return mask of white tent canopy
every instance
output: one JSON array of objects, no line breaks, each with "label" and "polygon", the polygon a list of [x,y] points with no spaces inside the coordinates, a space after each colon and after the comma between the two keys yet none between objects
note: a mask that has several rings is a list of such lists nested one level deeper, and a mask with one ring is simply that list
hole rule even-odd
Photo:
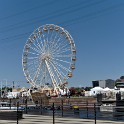
[{"label": "white tent canopy", "polygon": [[99,87],[95,87],[91,89],[90,92],[90,96],[94,96],[98,94],[103,92],[103,88]]},{"label": "white tent canopy", "polygon": [[111,91],[111,89],[107,87],[102,90],[104,91]]}]

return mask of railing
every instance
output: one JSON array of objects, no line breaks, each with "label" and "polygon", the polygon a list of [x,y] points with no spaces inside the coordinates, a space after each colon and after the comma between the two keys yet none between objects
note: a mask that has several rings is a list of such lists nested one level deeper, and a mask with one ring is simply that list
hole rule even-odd
[{"label": "railing", "polygon": [[[106,106],[92,102],[85,101],[83,102],[78,103],[74,101],[75,102],[69,102],[65,103],[62,99],[61,102],[54,102],[48,105],[43,105],[42,102],[42,100],[39,104],[35,105],[28,105],[26,101],[24,106],[23,104],[23,106],[18,103],[20,102],[17,102],[17,110],[8,110],[8,112],[12,112],[7,114],[6,115],[7,111],[4,111],[0,110],[0,118],[3,119],[11,120],[15,120],[15,124],[19,124],[22,118],[22,114],[26,114],[41,115],[48,115],[52,117],[53,118],[52,120],[53,124],[57,123],[55,122],[56,118],[60,117],[63,118],[71,117],[75,118],[88,119],[93,119],[95,124],[97,123],[97,120],[114,120],[116,121],[122,119],[120,120],[124,120],[124,106],[120,106],[110,105],[112,106],[106,105]],[[23,111],[19,109],[20,106],[24,109]]]}]

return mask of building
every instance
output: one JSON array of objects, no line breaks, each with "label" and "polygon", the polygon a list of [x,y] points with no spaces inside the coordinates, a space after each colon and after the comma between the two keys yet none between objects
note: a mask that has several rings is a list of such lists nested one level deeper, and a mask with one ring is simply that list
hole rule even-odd
[{"label": "building", "polygon": [[98,80],[92,81],[92,83],[93,87],[97,87],[106,88],[107,87],[111,89],[114,89],[115,85],[115,81],[111,79],[106,79],[108,80]]}]

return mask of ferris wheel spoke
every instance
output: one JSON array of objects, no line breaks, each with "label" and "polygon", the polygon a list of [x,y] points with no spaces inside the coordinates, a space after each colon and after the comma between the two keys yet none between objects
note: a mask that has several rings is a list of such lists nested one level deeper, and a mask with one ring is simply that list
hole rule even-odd
[{"label": "ferris wheel spoke", "polygon": [[38,65],[38,61],[37,63],[35,62],[34,64],[34,60],[33,62],[27,63],[28,68],[32,67],[30,68],[34,69],[34,67],[38,67],[35,65]]},{"label": "ferris wheel spoke", "polygon": [[54,35],[55,34],[53,39],[55,39],[50,41],[52,41],[51,46],[51,50],[54,54],[54,50],[55,52],[58,47],[58,44],[60,44],[59,41],[60,43],[63,38],[59,35],[60,34],[54,31]]},{"label": "ferris wheel spoke", "polygon": [[28,52],[28,54],[30,54],[38,56],[39,54],[40,53]]},{"label": "ferris wheel spoke", "polygon": [[30,47],[32,50],[38,53],[40,53],[40,50],[35,49],[37,48],[31,47]]},{"label": "ferris wheel spoke", "polygon": [[[66,49],[71,47],[70,46],[67,42],[68,41],[65,41],[61,42],[58,46],[58,47],[60,51],[66,48]],[[70,50],[71,50],[71,49],[70,48]]]},{"label": "ferris wheel spoke", "polygon": [[51,32],[50,40],[49,38],[49,40],[52,45],[53,42],[53,38],[52,38],[54,35],[54,30],[53,30],[49,32]]},{"label": "ferris wheel spoke", "polygon": [[52,49],[55,48],[58,42],[59,41],[55,39],[57,39],[59,34],[57,34],[54,30],[55,34],[54,37],[52,41],[52,45],[53,45]]},{"label": "ferris wheel spoke", "polygon": [[47,42],[47,47],[48,53],[50,51],[50,47],[49,36],[49,32],[50,34],[49,30],[47,34],[47,39],[46,44]]},{"label": "ferris wheel spoke", "polygon": [[29,63],[27,64],[28,68],[32,67],[30,68],[36,67],[38,67],[34,65],[36,64],[32,63]]},{"label": "ferris wheel spoke", "polygon": [[62,78],[64,79],[65,76],[66,78],[66,76],[60,68],[52,62],[59,72]]},{"label": "ferris wheel spoke", "polygon": [[68,47],[64,49],[63,49],[60,47],[57,51],[56,49],[56,53],[60,54],[65,52],[69,52],[68,51],[70,52],[71,48],[69,47]]},{"label": "ferris wheel spoke", "polygon": [[60,71],[55,65],[52,61],[49,61],[53,67],[56,72],[61,83],[63,83],[62,81],[62,77],[63,79],[64,77],[60,72]]},{"label": "ferris wheel spoke", "polygon": [[59,37],[57,33],[58,39],[59,40],[55,40],[56,36],[54,39],[54,42],[53,43],[55,49],[57,45],[58,47],[58,44],[62,38],[61,37],[60,35]]},{"label": "ferris wheel spoke", "polygon": [[[40,81],[40,86],[42,86],[45,82],[44,83],[45,75],[46,74],[42,73],[40,74],[39,75],[37,79],[38,80]],[[45,71],[43,70],[45,69],[42,69],[43,68],[43,64],[41,69],[40,71],[41,72],[43,71],[41,70]]]},{"label": "ferris wheel spoke", "polygon": [[52,59],[62,62],[69,64],[71,64],[71,62],[65,61],[60,59],[54,58]]},{"label": "ferris wheel spoke", "polygon": [[50,63],[53,67],[58,77],[60,82],[59,83],[61,82],[62,84],[62,79],[61,78],[63,77],[59,72],[56,66],[50,61],[49,60]]},{"label": "ferris wheel spoke", "polygon": [[44,50],[44,44],[46,41],[46,40],[43,34],[39,35],[38,36],[39,42],[41,49],[42,54]]},{"label": "ferris wheel spoke", "polygon": [[67,72],[70,72],[71,70],[63,66],[63,65],[56,61],[53,61],[54,63],[60,67]]},{"label": "ferris wheel spoke", "polygon": [[70,48],[70,46],[65,42],[64,46],[63,44],[58,45],[60,52],[61,50],[67,48],[65,49]]},{"label": "ferris wheel spoke", "polygon": [[38,68],[39,67],[34,67],[34,65],[30,65],[29,67],[28,65],[28,69],[33,76],[35,74],[33,73],[37,70],[34,68]]},{"label": "ferris wheel spoke", "polygon": [[58,44],[55,44],[57,45],[53,48],[55,48],[53,52],[55,52],[61,49],[63,43],[66,44],[66,41],[64,40]]},{"label": "ferris wheel spoke", "polygon": [[63,44],[64,42],[64,45],[68,43],[67,42],[64,36],[63,38],[63,35],[60,35],[58,40],[58,44]]},{"label": "ferris wheel spoke", "polygon": [[38,49],[41,50],[42,50],[41,46],[38,40],[38,38],[36,38],[36,44]]},{"label": "ferris wheel spoke", "polygon": [[[70,47],[69,49],[61,50],[62,51],[57,51],[57,55],[65,55],[67,53],[68,55],[70,51]],[[71,53],[71,55],[72,55],[72,54]]]},{"label": "ferris wheel spoke", "polygon": [[30,60],[27,64],[28,66],[33,65],[38,65],[39,61],[37,59],[35,60],[30,61],[32,60]]},{"label": "ferris wheel spoke", "polygon": [[52,47],[51,48],[53,53],[57,50],[58,46],[58,42],[57,41],[60,41],[60,38],[55,42],[57,43],[52,43]]},{"label": "ferris wheel spoke", "polygon": [[27,64],[27,65],[34,64],[38,64],[39,60],[38,62],[38,59],[32,59],[34,60],[30,60]]},{"label": "ferris wheel spoke", "polygon": [[41,47],[41,51],[42,51],[43,45],[44,40],[41,38],[41,35],[38,35],[39,46]]},{"label": "ferris wheel spoke", "polygon": [[37,67],[38,69],[38,64],[37,66],[33,63],[34,64],[29,64],[27,65],[28,69],[30,72],[31,74],[31,71],[33,75],[34,73],[36,70]]},{"label": "ferris wheel spoke", "polygon": [[69,47],[70,49],[70,45],[65,42],[65,44],[62,44],[62,42],[57,46],[62,49]]},{"label": "ferris wheel spoke", "polygon": [[65,55],[57,54],[55,55],[53,56],[55,57],[57,57],[60,58],[58,57],[63,58],[68,58],[72,57],[72,54]]},{"label": "ferris wheel spoke", "polygon": [[35,41],[37,41],[33,39],[33,42],[32,42],[36,49],[39,51],[41,50],[38,45],[38,43],[37,45]]},{"label": "ferris wheel spoke", "polygon": [[45,40],[43,48],[43,52],[46,52],[47,46],[47,44]]},{"label": "ferris wheel spoke", "polygon": [[44,35],[43,34],[44,39],[45,39],[43,43],[42,44],[42,53],[45,53],[47,50],[47,41]]},{"label": "ferris wheel spoke", "polygon": [[38,67],[35,73],[35,75],[33,79],[34,83],[37,79],[42,66],[42,62],[41,62]]},{"label": "ferris wheel spoke", "polygon": [[49,40],[50,31],[48,29],[47,36],[47,44]]},{"label": "ferris wheel spoke", "polygon": [[[43,43],[45,43],[47,40],[45,37],[46,36],[42,34],[42,35],[39,36],[42,38],[43,38]],[[44,44],[43,45],[42,47],[44,47]]]},{"label": "ferris wheel spoke", "polygon": [[38,57],[27,57],[27,59],[38,59]]},{"label": "ferris wheel spoke", "polygon": [[55,40],[58,36],[58,34],[54,31],[52,29],[52,33],[49,41],[50,49],[51,53],[53,50],[53,48],[54,50],[57,43],[57,41]]},{"label": "ferris wheel spoke", "polygon": [[49,50],[52,54],[55,48],[54,47],[54,43],[50,42],[52,43],[49,43],[49,48],[50,48]]}]

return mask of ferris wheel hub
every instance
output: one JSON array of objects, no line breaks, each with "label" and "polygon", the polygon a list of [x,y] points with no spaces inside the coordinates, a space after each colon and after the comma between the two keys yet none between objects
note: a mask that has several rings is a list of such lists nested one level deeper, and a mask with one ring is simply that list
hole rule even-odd
[{"label": "ferris wheel hub", "polygon": [[40,58],[42,59],[40,60],[49,60],[51,57],[52,56],[48,53],[43,53]]}]

